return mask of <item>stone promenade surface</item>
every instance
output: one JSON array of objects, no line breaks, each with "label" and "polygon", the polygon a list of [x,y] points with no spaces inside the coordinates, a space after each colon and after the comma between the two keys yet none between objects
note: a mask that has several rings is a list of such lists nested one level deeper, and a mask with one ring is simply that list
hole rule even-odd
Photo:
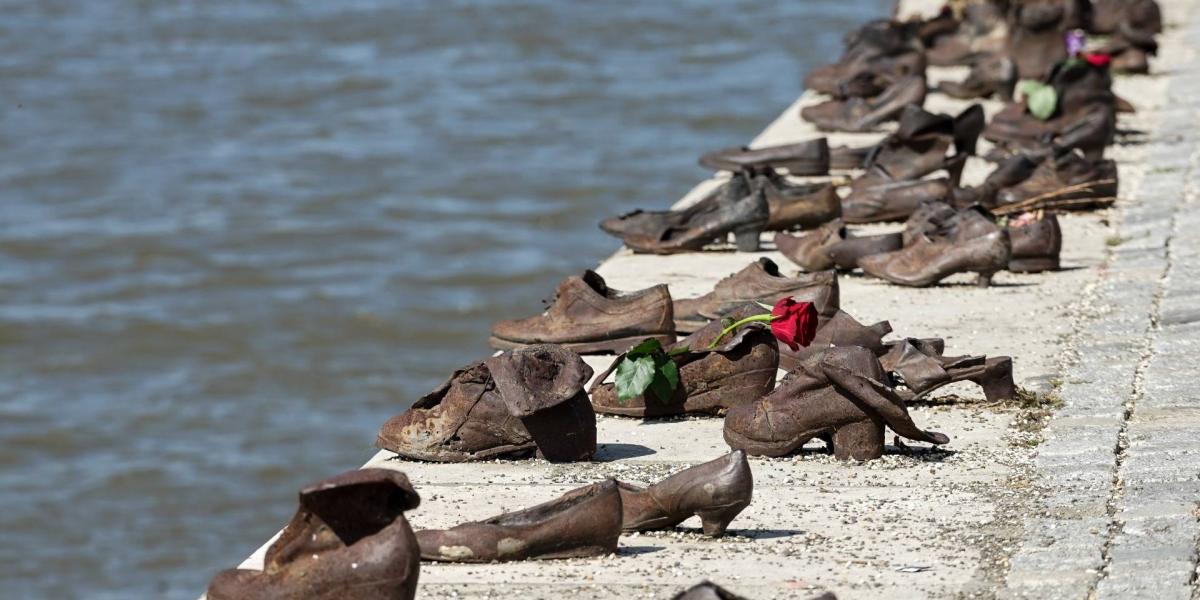
[{"label": "stone promenade surface", "polygon": [[[1200,64],[1200,21],[1193,0],[1160,0],[1168,23],[1153,76],[1119,78],[1116,91],[1138,107],[1137,114],[1121,116],[1119,143],[1109,154],[1120,162],[1121,199],[1109,212],[1064,216],[1063,271],[1034,275],[998,274],[992,289],[977,289],[963,276],[929,289],[905,289],[858,276],[842,277],[842,307],[864,323],[890,319],[896,336],[946,337],[948,354],[1013,355],[1019,385],[1040,395],[1044,406],[988,405],[976,388],[952,386],[910,409],[919,426],[948,433],[952,443],[937,450],[918,444],[889,447],[884,459],[864,464],[839,464],[815,442],[794,458],[753,460],[755,499],[720,541],[701,537],[695,518],[678,531],[622,536],[620,554],[601,558],[484,565],[422,564],[420,598],[663,598],[708,577],[751,599],[804,598],[827,588],[843,598],[1170,598],[1197,600],[1197,543],[1200,526],[1200,395],[1192,388],[1200,330],[1200,154]],[[727,452],[719,419],[681,419],[653,422],[601,416],[598,427],[601,449],[594,463],[554,465],[541,461],[498,461],[464,466],[407,462],[381,451],[367,465],[405,470],[423,497],[422,505],[408,516],[414,528],[445,527],[550,500],[570,489],[610,476],[642,485]],[[666,281],[675,297],[697,296],[761,255],[794,269],[779,253],[709,252],[666,257],[635,255],[621,250],[597,268],[615,289],[638,289]],[[822,135],[798,119],[798,107],[820,100],[806,93],[753,141],[757,145],[800,141]],[[954,113],[968,105],[933,93],[926,104],[930,110]],[[833,134],[830,144],[867,144],[883,134]],[[976,184],[990,167],[973,158],[964,181]],[[963,70],[931,69],[931,81],[963,76]],[[719,174],[681,199],[684,204],[719,182]],[[242,565],[260,569],[265,545]],[[611,357],[588,358],[599,373]],[[985,104],[990,116],[1000,105]]]}]

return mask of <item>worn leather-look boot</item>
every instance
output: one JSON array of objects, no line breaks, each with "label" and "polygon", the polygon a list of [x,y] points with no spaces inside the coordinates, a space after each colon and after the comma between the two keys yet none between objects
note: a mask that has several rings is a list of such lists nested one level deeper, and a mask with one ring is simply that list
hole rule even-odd
[{"label": "worn leather-look boot", "polygon": [[884,178],[868,175],[852,182],[850,192],[842,201],[842,218],[847,223],[856,224],[901,221],[906,220],[921,204],[929,202],[946,202],[954,197],[955,184],[948,178],[888,181]]},{"label": "worn leather-look boot", "polygon": [[696,298],[674,300],[675,331],[691,333],[699,329],[714,319],[718,319],[747,302],[760,302],[772,305],[782,298],[793,297],[798,301],[812,302],[820,315],[831,316],[839,309],[839,291],[836,273],[831,271],[801,274],[791,277],[784,276],[775,262],[765,257],[753,262],[741,270],[719,281],[709,293]]},{"label": "worn leather-look boot", "polygon": [[960,187],[955,190],[952,205],[960,207],[965,207],[977,204],[993,209],[996,205],[996,196],[1000,190],[1018,185],[1030,178],[1041,163],[1047,157],[1025,153],[1018,153],[1003,160],[985,179],[983,183],[977,186]]},{"label": "worn leather-look boot", "polygon": [[1046,213],[1039,217],[1030,213],[1025,213],[1010,220],[1007,226],[1012,244],[1012,253],[1007,270],[1014,272],[1033,273],[1059,269],[1060,264],[1060,254],[1062,246],[1062,233],[1057,217],[1052,213]]},{"label": "worn leather-look boot", "polygon": [[874,92],[905,77],[924,74],[926,63],[923,50],[905,23],[877,19],[846,35],[844,52],[837,62],[814,69],[804,79],[804,88],[842,98],[851,94]]},{"label": "worn leather-look boot", "polygon": [[795,369],[800,363],[830,347],[856,347],[865,348],[877,355],[883,355],[888,349],[882,339],[893,331],[889,321],[882,321],[868,326],[861,323],[847,313],[839,310],[833,317],[820,319],[815,337],[808,347],[800,347],[796,352],[785,346],[780,346],[780,368],[789,372]]},{"label": "worn leather-look boot", "polygon": [[300,490],[298,511],[266,552],[263,570],[233,569],[222,571],[209,584],[206,597],[210,600],[273,600],[284,599],[411,600],[415,597],[420,563],[418,543],[403,514],[419,505],[420,499],[403,473],[388,469],[362,469],[329,478]]},{"label": "worn leather-look boot", "polygon": [[941,433],[923,431],[914,424],[902,400],[886,383],[887,375],[876,356],[869,349],[853,347],[835,347],[810,357],[789,374],[775,391],[758,402],[731,409],[725,419],[724,438],[732,448],[745,450],[748,454],[777,457],[790,454],[814,438],[823,438],[839,459],[870,460],[883,454],[885,426],[906,438],[936,444],[948,443],[949,439]]},{"label": "worn leather-look boot", "polygon": [[459,462],[529,456],[535,452],[550,461],[560,462],[589,460],[596,450],[595,416],[584,387],[593,374],[592,369],[576,354],[560,346],[536,345],[512,351],[463,367],[432,392],[416,402],[407,411],[388,420],[378,434],[377,445],[408,459],[442,462]]},{"label": "worn leather-look boot", "polygon": [[477,563],[600,556],[617,552],[622,523],[622,504],[617,482],[608,480],[568,492],[558,499],[516,512],[503,514],[483,521],[466,523],[444,530],[423,530],[416,533],[422,559],[431,561]]},{"label": "worn leather-look boot", "polygon": [[976,356],[944,357],[940,349],[921,340],[907,339],[889,345],[889,352],[879,359],[884,370],[897,374],[914,398],[923,397],[946,385],[961,381],[970,381],[982,387],[987,401],[997,402],[1015,399],[1016,391],[1013,379],[1011,358],[1006,356],[994,357]]},{"label": "worn leather-look boot", "polygon": [[978,285],[985,287],[990,284],[992,275],[1006,268],[1011,252],[1011,244],[1007,232],[995,224],[990,217],[979,210],[973,208],[960,211],[951,232],[943,233],[921,233],[903,248],[895,252],[860,258],[859,265],[865,273],[901,285],[916,287],[930,286],[955,273],[971,272],[978,273]]},{"label": "worn leather-look boot", "polygon": [[602,277],[590,270],[579,276],[568,277],[558,284],[553,302],[543,314],[525,319],[500,321],[494,324],[489,342],[494,348],[503,349],[518,348],[526,345],[546,343],[558,344],[578,353],[613,353],[620,352],[647,338],[655,338],[665,345],[675,341],[673,303],[666,284],[631,292],[610,289]]},{"label": "worn leather-look boot", "polygon": [[887,136],[872,151],[866,162],[868,170],[877,170],[881,178],[891,181],[916,179],[939,170],[961,172],[961,160],[953,162],[947,154],[953,148],[955,157],[974,154],[977,139],[986,124],[984,112],[980,105],[976,104],[969,107],[956,116],[931,113],[914,104],[904,107],[900,117],[897,131]]},{"label": "worn leather-look boot", "polygon": [[811,106],[805,107],[801,110],[801,117],[822,130],[833,131],[865,132],[876,130],[881,124],[898,118],[905,106],[912,104],[919,106],[923,105],[926,95],[926,81],[923,74],[906,76],[894,82],[878,95],[870,98],[855,97],[844,100],[832,100]]},{"label": "worn leather-look boot", "polygon": [[697,251],[710,243],[727,240],[729,234],[733,233],[739,251],[757,251],[761,232],[765,229],[769,216],[769,207],[765,190],[760,182],[754,182],[753,173],[738,173],[708,196],[682,210],[654,211],[637,210],[602,222],[600,228],[611,235],[621,238],[627,247],[638,253],[670,254]]},{"label": "worn leather-look boot", "polygon": [[[625,355],[619,356],[605,372],[595,378],[590,390],[593,408],[600,413],[647,418],[686,414],[721,415],[731,406],[755,401],[773,389],[779,361],[778,342],[766,328],[755,326],[742,327],[726,337],[714,348],[708,348],[726,326],[720,319],[711,323],[666,349],[678,368],[679,381],[672,398],[660,399],[648,390],[640,396],[623,401],[618,397],[614,384],[604,382],[616,369]],[[731,311],[725,317],[736,320],[767,311],[752,302]]]},{"label": "worn leather-look boot", "polygon": [[[1077,152],[1066,152],[1059,156],[1044,159],[1028,177],[1019,183],[1002,188],[995,193],[993,206],[997,208],[1015,208],[1036,198],[1052,199],[1060,203],[1068,200],[1071,208],[1084,209],[1091,208],[1096,204],[1110,203],[1117,195],[1119,187],[1118,175],[1116,162],[1112,160],[1089,160]],[[1035,209],[1039,207],[1032,206],[1024,208]],[[1087,201],[1094,198],[1095,204]]]},{"label": "worn leather-look boot", "polygon": [[699,160],[700,165],[714,169],[736,172],[746,169],[786,169],[788,174],[796,176],[818,176],[827,175],[830,167],[830,151],[825,137],[804,142],[751,149],[745,146],[722,149],[704,154]]},{"label": "worn leather-look boot", "polygon": [[700,516],[703,533],[714,538],[723,536],[730,522],[751,502],[753,487],[752,473],[745,452],[737,450],[722,457],[682,471],[646,488],[642,488],[628,483],[618,482],[623,508],[623,530],[627,532],[670,529],[692,516]]},{"label": "worn leather-look boot", "polygon": [[902,233],[895,232],[865,236],[848,236],[841,240],[836,242],[829,248],[828,254],[833,259],[836,269],[848,271],[858,268],[860,259],[867,256],[895,251],[902,247]]}]

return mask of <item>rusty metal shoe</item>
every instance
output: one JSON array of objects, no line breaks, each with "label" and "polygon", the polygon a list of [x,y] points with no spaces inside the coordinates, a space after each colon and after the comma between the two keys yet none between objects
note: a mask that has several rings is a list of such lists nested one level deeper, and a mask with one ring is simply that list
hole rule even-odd
[{"label": "rusty metal shoe", "polygon": [[936,444],[948,443],[949,439],[941,433],[920,430],[913,422],[902,399],[886,384],[887,374],[874,354],[869,349],[853,347],[834,347],[814,355],[796,367],[772,393],[755,403],[729,410],[724,425],[724,438],[732,448],[745,450],[748,454],[777,457],[791,454],[813,438],[824,439],[838,459],[871,460],[883,455],[885,426],[906,438]]},{"label": "rusty metal shoe", "polygon": [[844,52],[837,62],[819,67],[808,73],[804,80],[804,88],[837,97],[846,97],[855,88],[867,83],[866,92],[915,74],[924,74],[926,63],[922,47],[907,24],[888,20],[875,20],[846,35]]},{"label": "rusty metal shoe", "polygon": [[828,174],[830,166],[830,151],[825,137],[804,142],[751,149],[745,146],[722,149],[704,154],[699,160],[700,165],[713,169],[736,172],[746,169],[786,169],[790,175],[801,176],[819,176]]},{"label": "rusty metal shoe", "polygon": [[775,248],[791,261],[807,272],[815,272],[828,270],[834,268],[834,261],[828,251],[837,243],[846,238],[846,228],[841,220],[837,219],[810,231],[795,235],[776,233],[774,240]]},{"label": "rusty metal shoe", "polygon": [[410,600],[415,597],[420,561],[418,543],[402,512],[418,507],[420,499],[403,473],[388,469],[364,469],[345,473],[303,488],[299,494],[299,508],[281,534],[266,551],[263,570],[229,569],[216,575],[207,588],[208,600],[259,600],[287,598],[326,600]]},{"label": "rusty metal shoe", "polygon": [[966,78],[962,82],[946,81],[939,83],[937,89],[950,97],[966,100],[995,96],[1002,101],[1008,102],[1012,100],[1017,78],[1015,65],[1007,55],[1002,53],[981,58],[972,65]]},{"label": "rusty metal shoe", "polygon": [[1078,147],[1091,161],[1102,158],[1104,149],[1112,143],[1115,133],[1117,100],[1112,91],[1111,76],[1107,68],[1089,65],[1086,61],[1067,61],[1055,66],[1044,82],[1054,88],[1058,98],[1058,103],[1054,113],[1046,120],[1039,119],[1028,112],[1025,102],[1011,103],[994,116],[983,132],[983,137],[1005,149],[1012,151],[1028,150],[1040,153],[1050,149],[1055,155]]},{"label": "rusty metal shoe", "polygon": [[851,236],[841,220],[835,220],[815,230],[796,236],[779,233],[774,240],[776,247],[783,255],[806,271],[813,272],[836,268],[842,270],[853,270],[861,257],[898,250],[902,245],[902,234],[892,233],[858,237]]},{"label": "rusty metal shoe", "polygon": [[617,483],[610,478],[603,482],[570,491],[558,499],[516,512],[503,514],[483,521],[460,524],[450,529],[418,531],[416,535],[422,560],[445,562],[480,563],[601,556],[616,553],[622,524],[622,505]]},{"label": "rusty metal shoe", "polygon": [[1006,3],[993,0],[973,0],[962,4],[958,26],[925,42],[928,64],[938,66],[947,66],[970,65],[981,56],[996,54],[1004,50],[1007,40]]},{"label": "rusty metal shoe", "polygon": [[867,161],[875,146],[850,147],[852,146],[837,146],[830,149],[830,169],[843,171],[865,169]]},{"label": "rusty metal shoe", "polygon": [[558,284],[553,302],[541,315],[525,319],[501,321],[494,324],[489,342],[493,348],[508,349],[543,343],[559,344],[575,352],[585,354],[622,352],[645,338],[655,338],[665,345],[675,341],[673,303],[667,285],[658,285],[638,291],[626,292],[609,288],[601,276],[590,270],[579,276],[568,277]]},{"label": "rusty metal shoe", "polygon": [[816,227],[838,218],[841,214],[841,200],[834,186],[829,182],[793,184],[776,173],[770,171],[758,176],[764,189],[768,203],[769,215],[765,231],[784,231]]},{"label": "rusty metal shoe", "polygon": [[1007,227],[1012,245],[1012,254],[1008,266],[1008,271],[1015,272],[1034,273],[1058,269],[1060,265],[1060,254],[1062,246],[1062,233],[1057,217],[1052,213],[1045,213],[1039,217],[1031,213],[1025,213],[1009,220]]},{"label": "rusty metal shoe", "polygon": [[[981,105],[973,104],[956,116],[931,113],[916,105],[905,106],[899,118],[899,129],[884,138],[872,151],[866,162],[868,171],[877,171],[874,177],[888,181],[911,180],[919,178],[939,170],[948,170],[956,183],[962,168],[962,159],[952,160],[957,156],[974,154],[977,140],[987,121]],[[953,157],[947,154],[953,149]]]},{"label": "rusty metal shoe", "polygon": [[1078,152],[1067,152],[1056,157],[1044,159],[1024,181],[996,191],[994,205],[996,211],[1007,213],[1034,210],[1048,206],[1076,209],[1088,209],[1111,204],[1117,196],[1119,185],[1116,161],[1110,160],[1088,160]]},{"label": "rusty metal shoe", "polygon": [[703,534],[713,537],[722,537],[731,521],[751,503],[753,487],[752,473],[745,452],[736,450],[720,458],[678,472],[657,483],[645,488],[618,481],[623,507],[623,531],[628,532],[670,529],[692,516],[700,516]]},{"label": "rusty metal shoe", "polygon": [[908,400],[919,399],[946,385],[962,381],[970,381],[981,386],[988,402],[997,402],[1015,399],[1016,391],[1013,379],[1011,358],[1006,356],[996,357],[974,356],[944,357],[941,350],[921,340],[907,339],[889,345],[889,352],[879,359],[886,371],[896,374],[912,395]]},{"label": "rusty metal shoe", "polygon": [[1053,67],[1068,57],[1064,35],[1070,30],[1082,28],[1086,25],[1088,2],[1084,0],[1024,0],[1013,3],[1008,20],[1008,54],[1013,58],[1019,79],[1030,79],[1039,80],[1048,75]]},{"label": "rusty metal shoe", "polygon": [[820,315],[831,316],[839,309],[839,291],[836,274],[831,271],[803,274],[798,274],[794,277],[783,276],[775,262],[765,257],[753,262],[743,269],[720,280],[709,293],[696,298],[678,299],[674,302],[675,328],[677,332],[690,333],[696,331],[713,320],[718,319],[747,302],[759,302],[773,304],[782,298],[792,296],[798,301],[812,302]]},{"label": "rusty metal shoe", "polygon": [[[955,187],[952,181],[947,178],[889,181],[885,178],[868,174],[852,182],[850,192],[842,201],[843,220],[847,223],[857,224],[902,221],[907,219],[921,204],[929,202],[944,202],[953,199]],[[958,160],[967,158],[961,155]]]},{"label": "rusty metal shoe", "polygon": [[870,325],[864,325],[846,312],[839,310],[833,317],[820,319],[815,337],[808,347],[801,347],[796,352],[785,346],[780,347],[780,368],[786,371],[790,371],[812,356],[832,347],[857,347],[866,348],[878,355],[883,355],[889,347],[881,340],[893,331],[890,322],[883,321]]},{"label": "rusty metal shoe", "polygon": [[905,77],[894,82],[883,92],[873,98],[862,98],[856,97],[843,100],[833,100],[802,108],[801,117],[820,129],[829,131],[867,132],[876,130],[883,123],[897,119],[906,105],[913,104],[919,106],[923,105],[926,95],[926,82],[924,74]]},{"label": "rusty metal shoe", "polygon": [[1006,268],[1011,254],[1011,244],[1007,231],[996,225],[982,209],[970,208],[958,212],[952,232],[943,233],[921,233],[901,250],[862,258],[858,263],[865,273],[897,284],[912,287],[925,287],[933,285],[952,274],[970,272],[978,273],[977,283],[981,288],[989,285],[993,274]]},{"label": "rusty metal shoe", "polygon": [[1000,190],[1018,185],[1028,179],[1046,157],[1027,153],[1018,153],[1003,160],[985,179],[983,183],[977,186],[966,186],[957,188],[954,192],[953,206],[965,207],[976,204],[991,208],[996,207],[996,195]]},{"label": "rusty metal shoe", "polygon": [[396,453],[402,458],[438,462],[459,462],[524,457],[535,454],[553,462],[589,460],[596,450],[595,416],[584,387],[594,372],[578,355],[560,346],[536,345],[511,351],[466,366],[429,394],[415,402],[409,410],[388,420],[378,433],[376,446]]},{"label": "rusty metal shoe", "polygon": [[[766,328],[751,326],[741,328],[713,349],[708,347],[723,330],[724,323],[718,319],[666,349],[678,367],[679,383],[672,397],[664,400],[648,392],[624,401],[618,397],[614,384],[606,382],[624,356],[619,356],[606,371],[595,378],[589,391],[594,410],[599,413],[646,418],[687,414],[721,415],[731,406],[756,401],[774,388],[779,361],[778,342]],[[736,320],[766,311],[755,304],[746,304],[725,315]]]}]

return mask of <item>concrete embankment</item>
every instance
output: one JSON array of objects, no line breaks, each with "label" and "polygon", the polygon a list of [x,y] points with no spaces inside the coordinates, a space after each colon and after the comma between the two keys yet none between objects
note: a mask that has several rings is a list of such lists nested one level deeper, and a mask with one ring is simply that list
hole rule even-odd
[{"label": "concrete embankment", "polygon": [[[749,598],[807,597],[816,589],[831,589],[844,598],[1028,597],[1033,598],[1196,598],[1197,503],[1200,492],[1200,397],[1190,385],[1200,312],[1200,214],[1197,210],[1200,72],[1195,65],[1200,26],[1191,0],[1159,0],[1169,24],[1151,77],[1119,77],[1115,90],[1139,109],[1121,117],[1118,144],[1109,151],[1120,164],[1121,201],[1105,212],[1064,216],[1063,271],[1033,275],[999,274],[992,289],[976,289],[964,275],[929,289],[906,289],[855,275],[842,278],[842,307],[861,321],[890,320],[897,336],[944,336],[949,354],[1012,355],[1019,385],[1042,396],[1041,406],[988,405],[973,386],[950,386],[910,409],[918,424],[951,435],[945,450],[891,447],[883,459],[866,464],[843,464],[818,451],[783,459],[753,459],[755,497],[724,540],[704,539],[693,521],[673,532],[624,536],[620,555],[594,559],[482,565],[423,564],[419,597],[606,598],[667,596],[703,578],[712,579]],[[424,499],[409,517],[415,528],[444,527],[547,501],[574,487],[611,476],[642,484],[726,452],[719,419],[677,419],[651,423],[603,416],[597,424],[602,445],[595,463],[557,465],[536,461],[452,465],[403,462],[382,451],[367,464],[406,471]],[[699,295],[761,255],[790,264],[770,250],[762,253],[711,252],[661,257],[618,252],[597,268],[615,289],[639,289],[665,281],[676,298]],[[798,118],[799,107],[819,99],[806,93],[753,141],[757,145],[801,141],[822,135]],[[954,114],[968,104],[933,93],[926,108]],[[834,134],[829,143],[862,145],[879,139],[881,134]],[[991,166],[973,158],[964,175],[965,183],[980,182]],[[963,70],[932,68],[929,79],[962,78]],[[686,203],[720,181],[704,181],[680,203]],[[611,358],[588,358],[599,373]],[[243,565],[260,567],[262,548]],[[1001,105],[987,102],[989,116]]]}]

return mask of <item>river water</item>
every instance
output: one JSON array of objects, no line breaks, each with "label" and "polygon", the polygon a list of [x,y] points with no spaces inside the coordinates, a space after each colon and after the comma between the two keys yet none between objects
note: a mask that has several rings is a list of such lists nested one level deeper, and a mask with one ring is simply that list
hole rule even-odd
[{"label": "river water", "polygon": [[0,350],[0,596],[16,598],[194,598],[216,570],[235,564],[288,520],[300,485],[360,464],[371,455],[376,428],[458,366],[483,356],[490,321],[538,313],[559,278],[591,266],[619,245],[595,228],[601,218],[638,207],[664,207],[705,174],[694,162],[702,151],[747,141],[799,93],[802,72],[837,55],[842,34],[864,19],[885,15],[887,0],[572,2],[553,0],[428,1],[0,0]]}]

